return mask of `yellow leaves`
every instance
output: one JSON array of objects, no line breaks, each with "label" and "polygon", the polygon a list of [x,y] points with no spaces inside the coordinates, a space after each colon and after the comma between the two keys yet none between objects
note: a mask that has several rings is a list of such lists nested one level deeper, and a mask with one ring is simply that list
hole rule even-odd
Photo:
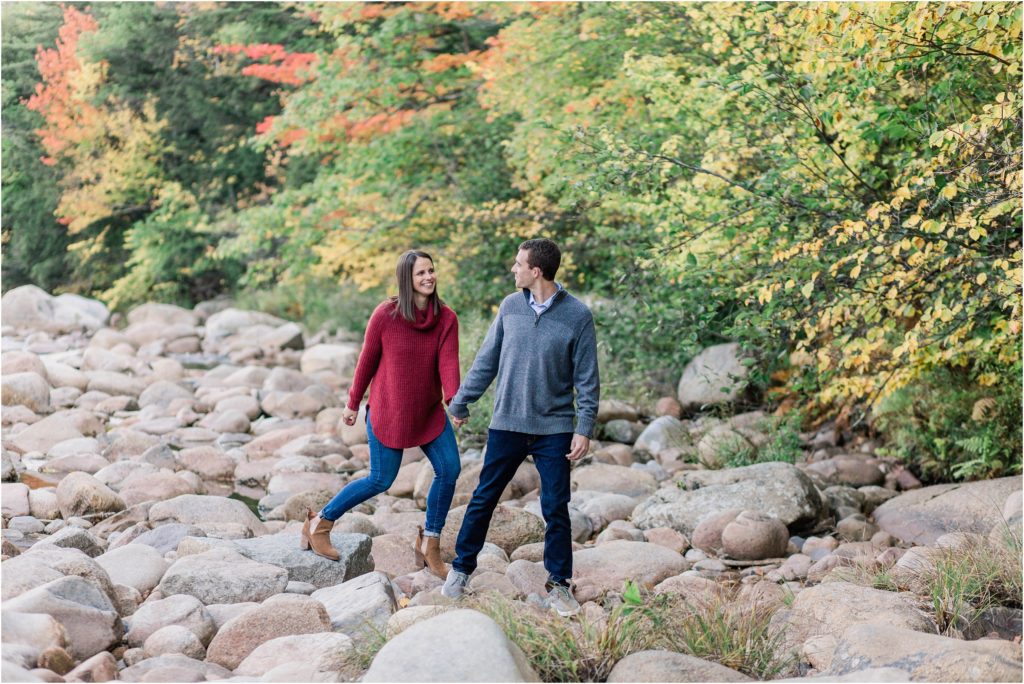
[{"label": "yellow leaves", "polygon": [[984,285],[988,278],[987,274],[983,273],[979,273],[975,279],[975,281],[979,286]]},{"label": "yellow leaves", "polygon": [[945,199],[950,200],[954,198],[958,194],[958,189],[955,182],[949,182],[940,192],[940,196]]},{"label": "yellow leaves", "polygon": [[809,299],[812,294],[814,290],[814,284],[813,280],[808,282],[803,286],[801,288],[801,293],[805,298]]},{"label": "yellow leaves", "polygon": [[850,272],[850,277],[855,280],[858,278],[861,272],[861,264],[857,264]]}]

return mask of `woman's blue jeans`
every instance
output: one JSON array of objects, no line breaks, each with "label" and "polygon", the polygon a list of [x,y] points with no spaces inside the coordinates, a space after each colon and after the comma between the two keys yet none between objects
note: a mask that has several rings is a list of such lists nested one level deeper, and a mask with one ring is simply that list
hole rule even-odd
[{"label": "woman's blue jeans", "polygon": [[[373,433],[369,410],[366,411],[366,423],[370,453],[370,472],[368,476],[348,483],[319,513],[323,519],[335,521],[352,508],[378,494],[385,492],[393,483],[397,476],[403,456],[403,450],[388,447],[380,443]],[[453,498],[456,481],[461,471],[461,463],[452,425],[446,416],[445,428],[439,436],[430,442],[421,446],[434,470],[435,476],[427,497],[425,531],[439,536],[444,525]]]}]

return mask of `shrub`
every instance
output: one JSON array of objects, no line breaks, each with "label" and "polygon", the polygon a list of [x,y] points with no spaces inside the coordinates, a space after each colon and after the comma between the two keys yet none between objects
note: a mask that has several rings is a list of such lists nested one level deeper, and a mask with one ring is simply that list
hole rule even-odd
[{"label": "shrub", "polygon": [[879,453],[900,457],[926,482],[982,479],[1020,473],[1022,445],[1021,428],[1021,364],[1019,360],[1012,368],[997,375],[984,360],[970,368],[938,368],[919,382],[901,388],[882,401],[875,415],[873,426],[885,436],[887,444]]},{"label": "shrub", "polygon": [[372,290],[362,291],[350,283],[342,283],[326,278],[319,278],[306,283],[281,283],[270,289],[240,291],[236,297],[236,307],[261,311],[290,320],[301,321],[311,332],[325,329],[331,333],[347,334],[354,339],[361,340],[370,316],[377,304],[385,298],[384,290]]}]

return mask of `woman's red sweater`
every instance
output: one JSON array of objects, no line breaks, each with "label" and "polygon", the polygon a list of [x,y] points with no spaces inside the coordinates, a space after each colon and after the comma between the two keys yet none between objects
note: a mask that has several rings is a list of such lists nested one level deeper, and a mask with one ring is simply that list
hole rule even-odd
[{"label": "woman's red sweater", "polygon": [[357,411],[366,389],[370,385],[369,405],[374,435],[387,447],[401,449],[426,444],[438,437],[446,426],[445,407],[457,393],[460,383],[458,336],[458,320],[454,311],[444,305],[436,316],[432,304],[422,311],[416,310],[416,322],[406,321],[396,310],[396,302],[389,300],[380,304],[371,315],[349,394],[348,408]]}]

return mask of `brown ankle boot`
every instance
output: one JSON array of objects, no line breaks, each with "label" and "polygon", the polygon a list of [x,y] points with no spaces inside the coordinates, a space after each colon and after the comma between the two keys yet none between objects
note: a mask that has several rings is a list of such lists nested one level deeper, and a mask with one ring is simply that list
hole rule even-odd
[{"label": "brown ankle boot", "polygon": [[439,537],[433,536],[425,536],[425,543],[424,558],[426,567],[439,578],[446,579],[448,572],[447,567],[441,558],[440,551],[440,541]]},{"label": "brown ankle boot", "polygon": [[302,529],[300,545],[303,550],[311,549],[318,555],[328,559],[336,561],[340,560],[340,555],[330,542],[330,535],[334,522],[320,518],[313,530],[310,523],[317,517],[313,511],[309,511]]}]

